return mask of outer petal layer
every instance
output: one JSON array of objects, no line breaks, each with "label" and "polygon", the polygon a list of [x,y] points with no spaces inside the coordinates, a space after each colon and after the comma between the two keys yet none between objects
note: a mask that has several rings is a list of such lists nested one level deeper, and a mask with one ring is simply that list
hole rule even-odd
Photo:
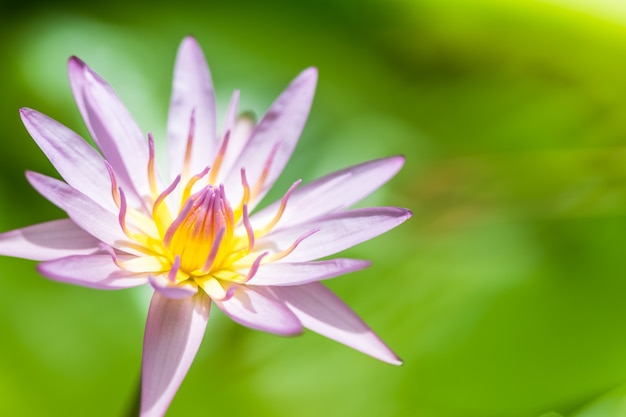
[{"label": "outer petal layer", "polygon": [[300,322],[292,312],[284,305],[265,293],[264,289],[254,289],[243,286],[239,286],[230,290],[235,292],[231,296],[224,300],[212,299],[221,310],[235,321],[245,326],[260,330],[282,335],[294,335],[302,332],[302,326]]},{"label": "outer petal layer", "polygon": [[135,274],[119,268],[114,262],[109,254],[93,254],[95,255],[72,256],[40,263],[37,268],[41,274],[53,280],[99,289],[110,290],[134,287],[147,283],[147,274]]},{"label": "outer petal layer", "polygon": [[140,202],[143,195],[149,193],[149,186],[146,172],[149,157],[147,143],[144,136],[129,112],[109,85],[102,78],[76,57],[72,57],[68,64],[69,77],[75,100],[91,134],[103,154],[114,170],[118,179],[127,191],[135,191],[127,197],[136,196],[135,202]]},{"label": "outer petal layer", "polygon": [[306,285],[283,287],[275,287],[271,289],[278,299],[284,301],[302,323],[306,327],[320,334],[337,341],[387,363],[398,365],[403,363],[352,310],[332,292],[320,283],[311,283]]},{"label": "outer petal layer", "polygon": [[0,234],[0,254],[15,257],[39,261],[49,260],[77,254],[90,254],[99,250],[99,241],[79,227],[71,219],[62,219],[34,225]]},{"label": "outer petal layer", "polygon": [[192,113],[194,113],[194,137],[190,163],[191,175],[198,173],[214,158],[219,145],[216,138],[216,123],[214,90],[209,69],[201,49],[196,40],[191,37],[187,37],[183,40],[178,51],[174,72],[173,87],[168,118],[168,162],[170,179],[181,173],[186,151]]},{"label": "outer petal layer", "polygon": [[110,179],[103,158],[97,151],[74,132],[56,121],[34,110],[21,108],[20,113],[25,126],[32,137],[67,183],[102,206],[114,210],[114,204],[110,193],[101,192],[110,188]]},{"label": "outer petal layer", "polygon": [[335,277],[369,267],[371,263],[369,261],[350,259],[343,259],[340,258],[323,261],[296,263],[271,263],[260,267],[254,276],[247,285],[272,286],[297,285]]},{"label": "outer petal layer", "polygon": [[245,168],[249,184],[253,187],[264,176],[263,186],[255,196],[250,205],[250,210],[261,199],[279,176],[289,159],[296,145],[304,126],[310,110],[317,81],[317,69],[309,68],[301,73],[276,100],[254,130],[247,144],[233,165],[233,169],[226,178],[225,185],[231,201],[239,201],[241,194],[240,168]]},{"label": "outer petal layer", "polygon": [[334,254],[386,232],[402,223],[412,215],[409,210],[393,207],[378,207],[372,208],[358,209],[330,214],[311,222],[297,225],[293,227],[271,233],[258,240],[255,250],[262,252],[267,249],[278,251],[284,251],[299,237],[313,230],[317,230],[318,232],[303,240],[295,250],[284,259],[289,262],[305,262]]},{"label": "outer petal layer", "polygon": [[[335,172],[296,189],[290,196],[285,210],[276,228],[281,229],[309,221],[324,214],[348,208],[379,188],[397,173],[404,164],[404,157],[400,156],[373,160]],[[281,201],[277,201],[252,216],[251,223],[261,226],[270,222],[278,208]]]},{"label": "outer petal layer", "polygon": [[155,291],[150,306],[145,331],[142,364],[142,384],[141,417],[159,417],[164,415],[193,360],[201,343],[207,324],[210,307],[210,299],[201,291],[194,296],[183,299],[170,299]]},{"label": "outer petal layer", "polygon": [[32,172],[27,172],[27,178],[33,187],[51,202],[66,212],[70,218],[80,227],[93,236],[111,246],[118,247],[120,242],[126,239],[119,225],[117,217],[111,212],[103,208],[92,200],[63,182],[44,175]]}]

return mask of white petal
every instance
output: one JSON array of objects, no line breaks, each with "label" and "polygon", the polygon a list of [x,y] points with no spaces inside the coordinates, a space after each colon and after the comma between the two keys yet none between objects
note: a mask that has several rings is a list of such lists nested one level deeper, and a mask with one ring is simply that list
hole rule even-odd
[{"label": "white petal", "polygon": [[209,69],[201,49],[196,40],[191,37],[186,37],[180,45],[177,56],[174,73],[172,93],[168,118],[168,156],[170,181],[174,179],[182,170],[186,150],[192,112],[195,112],[195,132],[194,136],[190,170],[192,175],[198,173],[206,166],[212,163],[219,145],[216,135],[216,123],[214,90]]},{"label": "white petal", "polygon": [[255,289],[241,285],[236,287],[232,296],[224,300],[212,299],[218,307],[233,320],[247,327],[282,335],[293,335],[302,332],[302,327],[299,321],[293,313],[283,304],[277,301],[260,289]]},{"label": "white petal", "polygon": [[358,209],[330,214],[310,222],[298,225],[271,233],[258,240],[254,250],[261,252],[266,250],[278,252],[283,251],[290,247],[299,237],[312,230],[319,231],[303,240],[293,252],[284,258],[286,262],[305,262],[334,254],[384,233],[397,226],[409,218],[412,214],[409,210],[393,207],[378,207],[376,208]]},{"label": "white petal", "polygon": [[27,172],[27,178],[33,187],[51,202],[66,212],[70,218],[81,228],[93,236],[112,247],[116,247],[127,239],[118,222],[117,216],[102,207],[84,195],[63,182],[44,175],[32,172]]},{"label": "white petal", "polygon": [[110,290],[134,287],[145,284],[147,279],[145,274],[137,274],[120,269],[114,262],[109,254],[96,254],[90,255],[72,256],[40,263],[37,270],[43,275],[56,281],[74,284],[92,288]]},{"label": "white petal", "polygon": [[209,316],[210,299],[201,291],[194,296],[178,300],[168,298],[158,293],[153,294],[148,315],[144,339],[142,366],[142,392],[140,417],[159,417],[163,416],[176,393],[194,359],[203,337]]},{"label": "white petal", "polygon": [[90,254],[99,250],[99,241],[79,227],[71,219],[62,219],[34,225],[0,234],[0,254],[20,258],[42,261],[54,259],[72,255]]},{"label": "white petal", "polygon": [[147,141],[134,119],[110,86],[97,74],[77,58],[73,57],[68,64],[69,77],[75,100],[83,118],[94,140],[107,160],[111,164],[120,183],[127,192],[127,197],[135,204],[141,201],[141,197],[149,194],[148,177],[146,173],[149,158]]},{"label": "white petal", "polygon": [[272,289],[278,299],[284,301],[299,319],[305,327],[329,338],[344,344],[382,361],[399,366],[402,362],[358,316],[342,301],[334,294],[320,283],[311,283],[300,286],[276,287]]},{"label": "white petal", "polygon": [[107,172],[103,158],[97,151],[73,131],[52,119],[34,110],[24,108],[20,110],[22,121],[32,137],[67,183],[99,204],[109,209],[114,209],[114,202],[109,191],[111,187],[110,178]]},{"label": "white petal", "polygon": [[150,283],[155,290],[164,296],[174,299],[182,299],[192,296],[198,292],[197,286],[190,283],[174,284],[170,282],[166,274],[159,274],[157,275],[152,275],[148,278]]},{"label": "white petal", "polygon": [[324,261],[296,263],[271,263],[260,266],[254,277],[247,282],[248,285],[271,286],[298,285],[330,278],[356,271],[367,267],[371,264],[369,261],[350,259],[333,259]]},{"label": "white petal", "polygon": [[[379,188],[397,173],[404,163],[404,156],[395,156],[366,162],[328,175],[296,189],[290,196],[285,210],[276,228],[280,229],[306,222],[324,214],[348,208]],[[281,201],[277,201],[252,216],[250,220],[256,227],[261,227],[273,220]]]},{"label": "white petal", "polygon": [[254,130],[252,135],[234,164],[224,183],[231,201],[239,201],[242,195],[240,173],[240,168],[245,168],[249,184],[253,187],[262,176],[267,162],[271,154],[275,151],[275,155],[269,169],[261,191],[250,205],[251,209],[266,193],[278,177],[291,156],[306,122],[310,110],[317,81],[317,69],[309,68],[301,73],[276,100]]}]

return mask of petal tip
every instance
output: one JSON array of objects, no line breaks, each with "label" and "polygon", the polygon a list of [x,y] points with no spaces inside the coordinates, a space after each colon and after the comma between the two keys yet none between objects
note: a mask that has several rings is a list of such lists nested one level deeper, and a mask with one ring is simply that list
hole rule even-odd
[{"label": "petal tip", "polygon": [[74,69],[81,70],[87,66],[84,61],[83,61],[79,58],[78,57],[73,55],[68,60],[68,67],[70,70]]},{"label": "petal tip", "polygon": [[406,160],[406,159],[405,155],[396,155],[391,157],[389,158],[399,165],[399,167],[402,167],[404,164]]},{"label": "petal tip", "polygon": [[301,79],[306,79],[306,80],[314,85],[317,83],[318,75],[319,77],[319,72],[317,67],[310,67],[306,69],[300,74]]},{"label": "petal tip", "polygon": [[181,42],[181,47],[185,45],[194,46],[195,46],[199,47],[199,44],[195,37],[196,36],[190,35],[185,36]]}]

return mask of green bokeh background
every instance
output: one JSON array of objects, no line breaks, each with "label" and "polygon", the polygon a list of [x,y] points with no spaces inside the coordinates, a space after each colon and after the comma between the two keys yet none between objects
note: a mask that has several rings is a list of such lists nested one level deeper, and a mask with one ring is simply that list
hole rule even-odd
[{"label": "green bokeh background", "polygon": [[[277,196],[297,177],[307,181],[356,162],[403,153],[408,161],[400,174],[363,204],[406,206],[415,216],[395,231],[347,251],[348,256],[373,259],[373,268],[328,282],[406,361],[402,368],[387,365],[312,333],[286,339],[242,328],[214,309],[203,345],[167,416],[255,416],[580,417],[626,416],[626,117],[626,14],[534,0],[246,1],[217,3],[183,0],[145,4],[115,0],[100,3],[0,1],[0,43],[2,94],[0,101],[0,231],[64,216],[28,186],[22,172],[28,169],[54,175],[54,170],[23,129],[16,109],[28,105],[87,135],[71,97],[64,66],[69,55],[79,55],[112,84],[144,129],[163,140],[174,57],[179,41],[187,34],[195,35],[204,49],[212,69],[221,115],[234,88],[242,90],[242,109],[261,113],[301,69],[315,64],[320,70],[320,82],[310,119],[292,159],[275,190]],[[150,293],[147,289],[105,292],[51,282],[36,275],[34,262],[0,257],[0,416],[124,416],[132,402],[139,376],[143,327]]]}]

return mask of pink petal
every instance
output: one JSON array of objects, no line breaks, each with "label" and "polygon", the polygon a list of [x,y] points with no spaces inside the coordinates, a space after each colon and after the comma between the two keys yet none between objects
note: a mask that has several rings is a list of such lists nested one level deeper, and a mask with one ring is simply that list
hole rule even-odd
[{"label": "pink petal", "polygon": [[329,214],[308,223],[301,224],[285,229],[272,232],[257,241],[254,249],[260,252],[270,250],[278,252],[283,251],[290,247],[294,241],[307,232],[314,230],[319,230],[302,241],[295,250],[284,258],[287,262],[305,262],[331,255],[361,243],[388,231],[407,220],[411,215],[410,210],[393,207],[378,207],[358,209]]},{"label": "pink petal", "polygon": [[[254,130],[256,121],[255,122],[254,116],[249,113],[245,113],[238,116],[234,122],[231,132],[227,149],[220,171],[217,182],[221,182],[223,178],[233,170],[233,166],[245,147]],[[237,187],[240,188],[242,184],[238,184]]]},{"label": "pink petal", "polygon": [[223,179],[230,171],[232,165],[237,159],[250,136],[251,131],[244,127],[249,127],[249,123],[243,122],[243,131],[242,128],[241,120],[237,115],[239,99],[240,94],[239,90],[235,90],[232,95],[227,111],[224,127],[224,135],[227,131],[229,135],[228,145],[219,169],[219,174],[216,176],[215,183],[221,183]]},{"label": "pink petal", "polygon": [[71,219],[62,219],[34,225],[0,234],[0,254],[20,258],[42,261],[73,255],[90,254],[99,250],[99,241],[79,227]]},{"label": "pink petal", "polygon": [[131,115],[110,86],[97,74],[75,56],[69,60],[68,67],[69,77],[75,100],[83,118],[93,138],[106,159],[111,164],[120,183],[126,191],[131,191],[130,196],[134,202],[140,201],[140,197],[149,194],[148,177],[146,173],[149,157],[147,141]]},{"label": "pink petal", "polygon": [[195,112],[195,129],[191,165],[191,174],[199,172],[208,164],[212,163],[219,145],[216,135],[215,98],[210,72],[202,51],[196,40],[190,36],[182,41],[178,51],[174,72],[173,87],[168,118],[168,138],[169,174],[171,179],[175,178],[182,170],[190,126],[191,111]]},{"label": "pink petal", "polygon": [[163,296],[173,299],[182,299],[192,296],[198,292],[197,286],[190,283],[172,284],[169,280],[167,274],[159,274],[149,276],[149,281],[153,288]]},{"label": "pink petal", "polygon": [[207,324],[210,307],[210,300],[202,291],[193,296],[183,299],[170,299],[158,293],[154,293],[149,309],[144,339],[142,365],[142,392],[140,417],[160,417],[164,415],[194,359],[202,340]]},{"label": "pink petal", "polygon": [[276,100],[256,127],[241,154],[233,164],[233,168],[226,178],[225,185],[231,201],[239,201],[242,194],[241,188],[240,169],[245,168],[249,183],[252,187],[261,177],[268,158],[275,151],[275,156],[270,166],[261,192],[250,206],[254,208],[254,203],[259,201],[279,176],[290,157],[295,147],[306,122],[312,102],[317,80],[317,69],[309,68],[301,73]]},{"label": "pink petal", "polygon": [[[404,156],[395,156],[366,162],[331,174],[296,189],[289,198],[285,211],[276,227],[283,228],[308,221],[327,213],[348,208],[376,190],[394,176],[404,164]],[[279,200],[251,217],[251,222],[255,225],[262,226],[270,222],[280,205]]]},{"label": "pink petal", "polygon": [[99,204],[110,209],[114,209],[114,203],[110,193],[105,191],[110,189],[110,179],[103,158],[97,151],[74,132],[56,121],[32,109],[22,108],[20,112],[24,125],[32,137],[67,183]]},{"label": "pink petal", "polygon": [[37,268],[41,274],[53,280],[68,283],[99,289],[110,290],[134,287],[147,283],[147,278],[145,274],[135,274],[119,268],[113,261],[109,254],[95,254],[93,255],[82,255],[70,256],[63,258],[40,263]]},{"label": "pink petal", "polygon": [[27,179],[35,189],[51,202],[66,212],[72,221],[88,233],[110,246],[118,247],[126,238],[120,226],[116,215],[105,209],[83,194],[61,181],[44,175],[32,172],[27,172]]},{"label": "pink petal", "polygon": [[305,327],[329,338],[344,344],[382,361],[399,366],[401,361],[390,349],[349,307],[327,288],[320,283],[310,283],[305,285],[284,287],[273,287],[272,290],[280,300],[284,301],[299,319]]},{"label": "pink petal", "polygon": [[222,300],[212,299],[221,310],[235,321],[247,327],[282,335],[292,335],[300,333],[302,329],[300,322],[292,312],[284,305],[266,294],[264,290],[260,289],[254,289],[242,285],[237,287],[231,297]]},{"label": "pink petal", "polygon": [[305,283],[312,282],[335,277],[369,267],[371,263],[369,261],[350,259],[340,259],[342,258],[323,261],[298,263],[271,263],[261,266],[253,277],[247,284],[252,285],[267,286],[300,285]]}]

